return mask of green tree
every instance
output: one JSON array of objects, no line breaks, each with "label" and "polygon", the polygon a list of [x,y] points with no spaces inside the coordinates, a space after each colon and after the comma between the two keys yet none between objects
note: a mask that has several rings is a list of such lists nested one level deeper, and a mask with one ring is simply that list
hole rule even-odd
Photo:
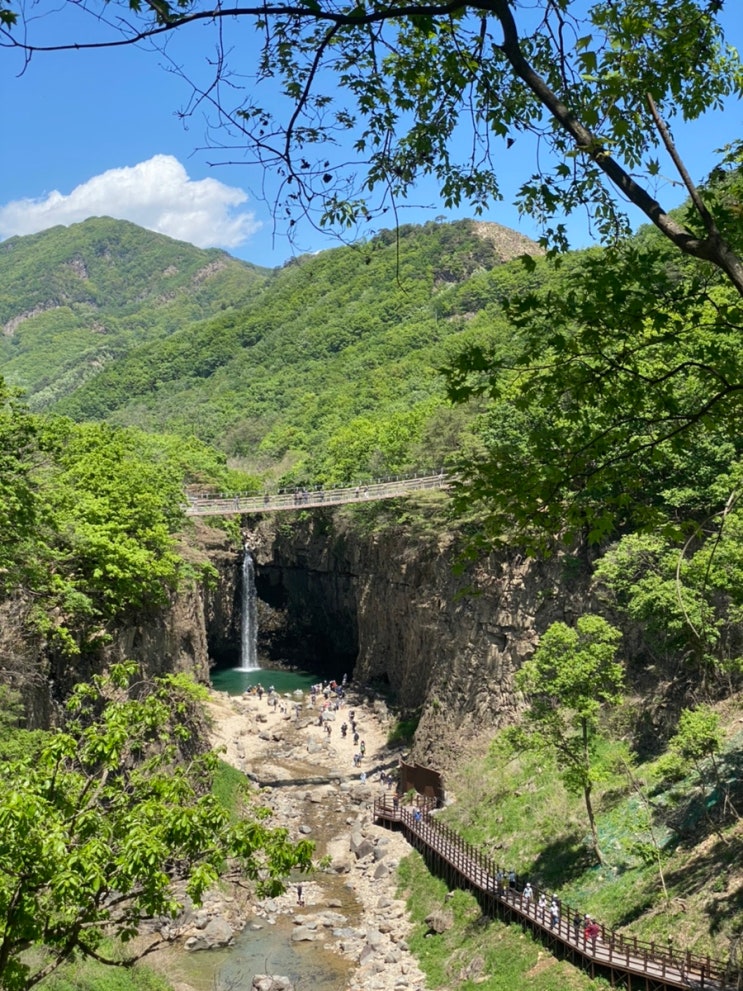
[{"label": "green tree", "polygon": [[526,718],[528,730],[523,740],[532,749],[546,751],[556,759],[566,787],[583,795],[590,826],[594,851],[600,864],[602,860],[592,800],[593,788],[603,772],[595,758],[596,745],[600,738],[600,716],[604,707],[618,703],[622,697],[624,673],[622,665],[615,660],[621,633],[599,616],[587,615],[579,618],[574,628],[560,622],[552,624],[542,637],[534,654],[517,672],[516,685],[526,695],[528,703]]},{"label": "green tree", "polygon": [[18,581],[23,567],[24,551],[33,535],[36,518],[35,490],[32,471],[38,459],[38,448],[34,422],[14,391],[7,388],[4,381],[0,377],[0,590],[5,590]]},{"label": "green tree", "polygon": [[[233,874],[268,892],[278,892],[292,867],[309,868],[312,844],[289,842],[286,831],[268,825],[268,810],[257,807],[235,822],[209,790],[218,757],[203,746],[203,691],[180,675],[149,681],[138,680],[136,665],[126,664],[75,689],[68,704],[64,728],[48,736],[38,751],[0,764],[0,986],[10,991],[32,988],[68,960],[86,956],[111,965],[122,961],[108,957],[102,940],[113,937],[128,944],[142,919],[177,913],[186,894],[198,904],[206,889],[222,876]],[[130,963],[153,949],[159,940],[155,937],[125,960]]]},{"label": "green tree", "polygon": [[[468,201],[476,211],[501,197],[497,148],[531,136],[550,160],[522,183],[517,198],[522,209],[545,221],[547,239],[564,247],[565,227],[549,219],[576,210],[589,210],[599,234],[610,238],[627,228],[618,200],[637,206],[678,250],[718,266],[743,294],[743,266],[727,238],[725,211],[713,212],[696,190],[676,151],[667,121],[677,116],[692,120],[742,87],[738,54],[725,43],[719,0],[603,0],[588,6],[575,0],[539,0],[527,9],[506,0],[472,0],[466,5],[315,0],[311,3],[256,4],[235,8],[185,0],[121,1],[127,19],[99,18],[111,5],[99,2],[87,6],[98,27],[113,24],[109,40],[77,37],[46,47],[34,44],[35,17],[21,29],[22,4],[4,0],[4,43],[34,57],[48,50],[154,44],[196,23],[211,24],[219,56],[209,61],[211,77],[193,82],[200,96],[222,114],[222,147],[231,140],[279,175],[289,230],[300,213],[341,229],[355,229],[411,190],[422,176],[434,176],[446,207]],[[694,224],[679,223],[655,198],[661,148],[670,156],[693,199],[696,216]],[[242,56],[257,66],[250,87],[229,106],[222,99],[221,83]],[[245,18],[259,26],[259,51],[246,52],[239,43]],[[276,111],[261,99],[265,91],[285,97]],[[329,159],[332,146],[338,146],[338,161]]]},{"label": "green tree", "polygon": [[[700,524],[684,546],[671,534],[629,534],[608,548],[594,568],[594,591],[627,623],[632,625],[637,657],[645,664],[656,665],[675,681],[692,683],[696,691],[717,693],[722,683],[733,690],[742,669],[741,612],[743,605],[740,592],[743,563],[743,517],[731,502],[722,522],[717,515]],[[731,481],[720,478],[721,486],[731,485]]]},{"label": "green tree", "polygon": [[[462,463],[461,503],[485,502],[495,534],[514,532],[527,540],[579,537],[599,542],[618,529],[688,523],[711,505],[724,505],[737,482],[723,495],[711,489],[715,476],[728,475],[740,451],[741,334],[743,308],[734,292],[701,274],[696,266],[679,266],[665,247],[637,238],[618,249],[588,252],[560,278],[512,298],[507,307],[514,328],[512,352],[504,356],[493,345],[475,341],[452,362],[447,376],[450,396],[458,403],[481,397],[489,402],[481,423],[485,447],[482,457]],[[682,485],[688,489],[698,479],[693,500],[679,498]]]},{"label": "green tree", "polygon": [[[669,753],[676,755],[685,763],[690,764],[696,771],[701,785],[705,793],[709,780],[719,792],[723,800],[723,812],[730,812],[738,819],[738,814],[730,797],[730,790],[722,775],[719,760],[722,751],[724,738],[718,714],[708,706],[704,705],[693,709],[684,709],[680,715],[677,732],[669,744]],[[705,812],[709,816],[709,802],[706,793],[703,797]]]}]

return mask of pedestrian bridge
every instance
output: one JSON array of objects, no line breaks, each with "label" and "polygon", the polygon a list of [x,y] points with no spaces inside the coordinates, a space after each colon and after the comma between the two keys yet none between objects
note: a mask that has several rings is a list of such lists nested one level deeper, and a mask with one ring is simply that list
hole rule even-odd
[{"label": "pedestrian bridge", "polygon": [[340,488],[326,489],[300,489],[290,493],[268,493],[258,496],[216,496],[190,497],[184,513],[189,516],[198,516],[252,514],[298,510],[347,504],[361,504],[365,502],[401,497],[418,492],[445,489],[449,480],[444,472],[431,475],[420,475]]},{"label": "pedestrian bridge", "polygon": [[613,987],[627,991],[739,991],[741,973],[726,962],[694,954],[674,945],[673,940],[650,942],[617,932],[597,923],[595,934],[588,935],[583,924],[583,913],[561,901],[553,915],[546,906],[551,901],[551,893],[545,892],[545,901],[541,901],[539,888],[534,887],[527,896],[522,881],[514,875],[509,879],[506,872],[481,851],[471,845],[434,815],[435,799],[417,795],[414,805],[403,804],[397,797],[385,794],[374,801],[374,819],[385,826],[402,830],[408,840],[422,855],[432,870],[444,877],[449,886],[469,889],[475,895],[486,915],[517,923],[529,930],[555,955],[568,959],[588,972],[592,978],[600,976]]}]

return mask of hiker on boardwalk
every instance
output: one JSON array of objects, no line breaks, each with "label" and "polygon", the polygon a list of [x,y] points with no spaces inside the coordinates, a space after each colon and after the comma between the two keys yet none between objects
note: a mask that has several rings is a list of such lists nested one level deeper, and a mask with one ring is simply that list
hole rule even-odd
[{"label": "hiker on boardwalk", "polygon": [[527,881],[522,894],[522,903],[525,909],[528,911],[529,905],[532,899],[533,895],[533,889],[531,883]]},{"label": "hiker on boardwalk", "polygon": [[592,948],[595,952],[596,941],[601,932],[600,925],[588,915],[585,915],[585,927],[584,932],[586,939],[591,941]]},{"label": "hiker on boardwalk", "polygon": [[550,926],[554,928],[558,927],[560,914],[559,904],[556,897],[553,896],[550,907]]},{"label": "hiker on boardwalk", "polygon": [[547,908],[547,902],[545,894],[542,892],[539,897],[538,904],[537,902],[538,916],[539,920],[543,923],[544,921]]},{"label": "hiker on boardwalk", "polygon": [[496,883],[496,889],[498,897],[502,897],[504,893],[504,874],[502,870],[498,869],[495,877]]}]

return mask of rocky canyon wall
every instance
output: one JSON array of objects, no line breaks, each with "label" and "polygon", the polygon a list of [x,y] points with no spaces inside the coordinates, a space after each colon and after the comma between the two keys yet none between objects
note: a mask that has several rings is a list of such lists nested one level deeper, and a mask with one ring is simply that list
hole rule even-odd
[{"label": "rocky canyon wall", "polygon": [[415,759],[442,767],[451,763],[452,749],[479,748],[492,730],[510,721],[521,703],[513,688],[513,673],[532,652],[540,634],[556,619],[568,621],[582,610],[589,568],[585,562],[563,555],[541,563],[505,548],[456,574],[455,568],[461,549],[453,536],[418,535],[396,527],[366,533],[355,525],[353,515],[322,511],[276,525],[271,519],[253,520],[251,531],[257,565],[259,596],[277,605],[293,636],[311,655],[320,645],[341,664],[347,661],[356,683],[387,686],[403,713],[421,714],[414,751]]},{"label": "rocky canyon wall", "polygon": [[[352,512],[321,510],[295,517],[287,515],[242,520],[255,558],[260,633],[259,653],[339,678],[345,673],[357,682],[387,691],[403,716],[420,718],[412,757],[443,769],[469,748],[480,749],[493,730],[511,721],[521,703],[513,687],[513,673],[534,648],[540,634],[556,619],[569,621],[583,610],[589,569],[586,562],[563,555],[544,561],[531,560],[506,547],[467,567],[456,569],[461,549],[456,537],[433,525],[418,534],[409,526],[368,527]],[[187,583],[168,608],[131,618],[95,656],[65,660],[45,652],[43,643],[20,639],[17,621],[5,623],[5,657],[12,653],[23,662],[27,709],[32,726],[50,725],[54,705],[76,680],[84,680],[113,660],[131,658],[141,661],[150,674],[186,670],[205,683],[214,663],[234,664],[239,654],[242,583],[242,550],[228,535],[200,520],[191,525],[183,546],[184,557],[199,569],[209,563],[211,578]]]}]

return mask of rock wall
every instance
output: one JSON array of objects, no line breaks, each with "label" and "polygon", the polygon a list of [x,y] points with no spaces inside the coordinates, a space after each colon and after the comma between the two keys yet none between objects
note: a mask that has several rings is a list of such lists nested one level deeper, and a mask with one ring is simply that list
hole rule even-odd
[{"label": "rock wall", "polygon": [[461,549],[454,537],[417,536],[396,528],[366,534],[354,527],[353,515],[320,511],[278,526],[269,519],[251,521],[260,596],[279,605],[286,622],[287,640],[295,636],[310,656],[318,645],[340,665],[347,659],[355,682],[387,687],[404,714],[421,714],[413,755],[418,761],[444,767],[451,762],[452,750],[480,747],[485,736],[510,721],[521,703],[513,688],[513,673],[532,652],[541,633],[558,618],[569,622],[581,610],[587,584],[588,563],[565,554],[541,563],[506,548],[457,574],[455,568]]},{"label": "rock wall", "polygon": [[235,569],[239,556],[224,533],[199,526],[181,549],[187,561],[198,570],[212,563],[213,579],[206,581],[188,580],[178,593],[171,595],[167,608],[145,609],[123,620],[117,628],[100,636],[100,646],[79,655],[71,655],[53,647],[38,631],[31,617],[33,604],[28,597],[18,595],[0,603],[0,682],[21,692],[27,725],[31,728],[48,728],[57,722],[60,707],[75,684],[87,680],[114,662],[129,659],[138,660],[147,674],[156,675],[173,672],[187,672],[205,684],[209,681],[210,660],[230,637],[235,618],[234,600],[236,593]]},{"label": "rock wall", "polygon": [[[322,510],[296,517],[243,519],[254,555],[259,603],[260,653],[339,678],[345,673],[356,681],[387,692],[403,717],[420,718],[412,758],[443,769],[469,748],[479,750],[493,730],[511,721],[521,703],[513,687],[513,673],[532,652],[540,634],[556,619],[569,621],[584,609],[589,563],[563,554],[547,561],[531,560],[506,547],[473,565],[457,569],[461,548],[455,536],[435,534],[435,525],[416,535],[409,527],[363,528],[354,512]],[[24,689],[31,725],[50,725],[55,700],[61,700],[74,682],[88,678],[112,660],[139,659],[151,674],[185,670],[207,683],[211,665],[239,657],[242,580],[242,548],[224,532],[197,520],[189,530],[182,553],[199,570],[208,562],[212,577],[187,584],[166,609],[136,616],[115,633],[114,640],[83,661],[46,655],[43,643],[23,643]],[[21,645],[15,624],[16,631],[3,652],[4,656]]]}]

